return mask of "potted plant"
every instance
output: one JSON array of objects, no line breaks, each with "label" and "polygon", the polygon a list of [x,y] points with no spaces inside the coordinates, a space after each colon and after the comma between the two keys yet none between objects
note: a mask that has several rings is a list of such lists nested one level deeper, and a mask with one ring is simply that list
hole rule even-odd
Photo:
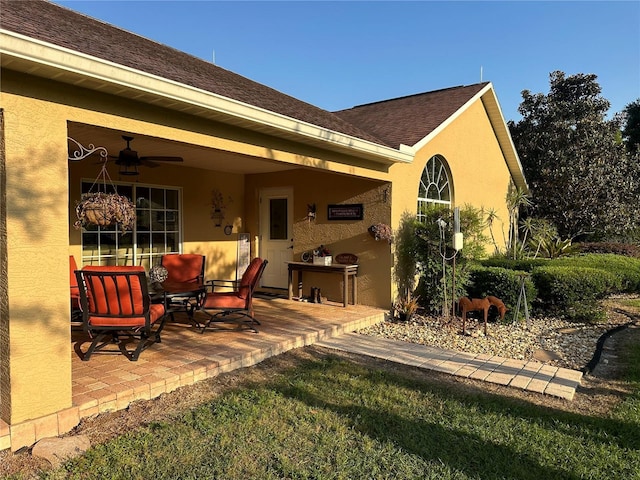
[{"label": "potted plant", "polygon": [[313,264],[332,265],[332,258],[331,253],[324,245],[320,245],[317,249],[314,249],[313,254]]},{"label": "potted plant", "polygon": [[374,237],[376,241],[382,240],[386,240],[390,245],[393,240],[393,232],[390,226],[386,224],[382,223],[378,223],[370,226],[368,230],[370,234]]},{"label": "potted plant", "polygon": [[419,307],[419,296],[412,297],[412,296],[409,292],[405,297],[401,297],[394,303],[393,308],[395,313],[397,317],[400,321],[409,321],[417,311]]},{"label": "potted plant", "polygon": [[91,224],[103,227],[117,224],[123,233],[127,230],[133,229],[136,219],[136,212],[135,205],[127,197],[116,194],[118,193],[91,192],[82,194],[81,199],[76,206],[76,214],[78,219],[74,225],[77,228]]}]

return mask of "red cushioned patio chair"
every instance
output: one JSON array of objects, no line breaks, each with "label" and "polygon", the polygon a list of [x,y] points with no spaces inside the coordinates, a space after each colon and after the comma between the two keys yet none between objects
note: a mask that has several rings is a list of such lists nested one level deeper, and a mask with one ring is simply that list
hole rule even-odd
[{"label": "red cushioned patio chair", "polygon": [[[212,280],[207,283],[207,288],[211,290],[200,299],[198,307],[200,311],[209,316],[209,320],[201,329],[202,334],[212,323],[221,322],[236,322],[239,328],[245,326],[256,333],[258,332],[254,325],[260,325],[259,321],[255,318],[252,301],[254,292],[267,265],[268,261],[257,257],[252,260],[239,281],[223,280]],[[218,287],[226,288],[228,291],[215,291]]]},{"label": "red cushioned patio chair", "polygon": [[[172,285],[179,285],[191,283],[202,285],[204,282],[204,277],[206,256],[198,254],[166,254],[161,257],[161,265],[167,269],[168,276],[163,284]],[[197,297],[189,296],[184,297],[174,296],[170,300],[170,314],[173,322],[175,320],[173,314],[174,311],[182,306],[192,319]]]},{"label": "red cushioned patio chair", "polygon": [[[88,266],[75,272],[79,287],[84,329],[93,340],[86,353],[79,352],[82,356],[82,360],[87,361],[96,350],[119,351],[132,361],[136,361],[142,351],[152,344],[161,341],[160,334],[164,326],[166,308],[163,303],[152,304],[149,297],[147,280],[144,268],[140,266]],[[128,351],[121,336],[138,340],[134,351]],[[105,346],[116,344],[119,350],[103,350]]]}]

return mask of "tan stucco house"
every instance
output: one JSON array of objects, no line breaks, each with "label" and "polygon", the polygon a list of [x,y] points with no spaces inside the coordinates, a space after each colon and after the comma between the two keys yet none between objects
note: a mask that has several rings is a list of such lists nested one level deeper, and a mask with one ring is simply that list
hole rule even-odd
[{"label": "tan stucco house", "polygon": [[[0,421],[12,426],[71,406],[69,254],[80,264],[154,264],[164,252],[201,253],[207,255],[207,278],[235,278],[239,235],[249,239],[251,254],[270,259],[262,285],[282,289],[287,281],[286,260],[294,260],[323,243],[333,254],[349,252],[359,256],[358,302],[387,309],[395,297],[392,277],[393,245],[375,241],[367,231],[370,225],[383,222],[396,228],[404,212],[416,213],[419,202],[432,201],[461,206],[466,203],[495,210],[500,218],[509,218],[504,200],[509,184],[528,188],[491,82],[455,87],[360,106],[337,112],[325,111],[205,61],[46,1],[0,1],[0,199]],[[115,159],[128,143],[122,136],[131,137],[130,146],[142,157],[181,157],[182,162],[160,161],[134,166],[107,162],[109,181],[135,201],[142,219],[132,234],[74,228],[76,200],[95,187],[102,163],[98,152],[78,161],[73,156],[78,144],[86,148],[102,147]],[[329,219],[329,206],[355,205],[355,217],[347,219]],[[225,201],[221,217],[212,219],[212,197],[215,193]],[[341,294],[328,278],[314,280],[329,296]],[[48,389],[40,388],[42,378],[47,378]],[[315,205],[315,219],[308,215]]]}]

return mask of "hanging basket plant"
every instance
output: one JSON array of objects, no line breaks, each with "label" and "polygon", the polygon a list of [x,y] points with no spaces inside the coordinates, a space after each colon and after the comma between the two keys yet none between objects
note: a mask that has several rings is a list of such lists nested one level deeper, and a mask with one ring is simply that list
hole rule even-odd
[{"label": "hanging basket plant", "polygon": [[[81,199],[76,203],[76,214],[78,219],[73,225],[78,229],[87,225],[96,225],[102,227],[112,226],[117,224],[122,233],[134,228],[136,220],[136,208],[132,201],[128,198],[115,193],[105,193],[108,188],[107,181],[111,187],[115,192],[116,188],[112,182],[107,170],[107,154],[106,149],[103,158],[105,159],[100,171],[96,179],[88,192],[81,195]],[[102,183],[102,191],[93,191],[94,187]]]},{"label": "hanging basket plant", "polygon": [[136,218],[136,211],[135,206],[129,198],[113,193],[93,192],[82,194],[81,199],[77,204],[76,209],[77,220],[74,225],[77,229],[90,224],[106,227],[117,224],[123,233],[127,230],[132,230],[135,224]]},{"label": "hanging basket plant", "polygon": [[391,244],[393,240],[393,234],[392,230],[390,226],[382,223],[378,223],[370,226],[368,230],[372,237],[377,241],[384,240]]}]

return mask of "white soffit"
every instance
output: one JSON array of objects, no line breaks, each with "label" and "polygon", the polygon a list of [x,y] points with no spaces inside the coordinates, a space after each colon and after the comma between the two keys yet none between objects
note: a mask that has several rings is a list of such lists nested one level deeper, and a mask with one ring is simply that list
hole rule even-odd
[{"label": "white soffit", "polygon": [[4,67],[63,82],[116,95],[202,117],[273,135],[362,158],[382,164],[409,163],[413,161],[412,154],[321,127],[257,107],[210,92],[156,76],[111,62],[5,30],[0,30],[0,59]]}]

